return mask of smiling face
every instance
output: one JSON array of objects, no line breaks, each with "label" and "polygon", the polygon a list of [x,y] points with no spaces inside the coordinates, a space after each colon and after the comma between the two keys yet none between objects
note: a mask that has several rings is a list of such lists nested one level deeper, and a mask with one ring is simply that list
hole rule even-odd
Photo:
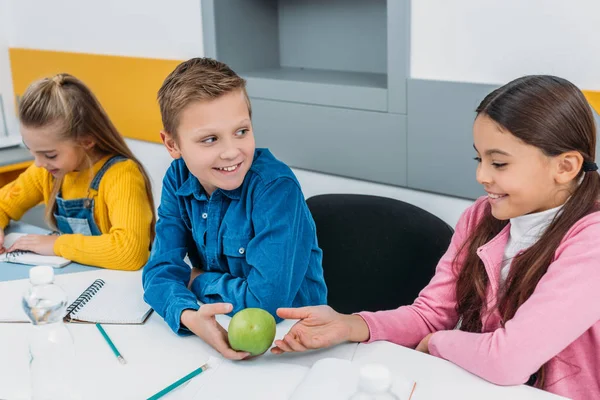
[{"label": "smiling face", "polygon": [[61,124],[55,123],[45,126],[32,128],[22,124],[21,131],[23,142],[33,156],[36,167],[46,168],[54,177],[63,176],[71,172],[80,170],[85,165],[86,159],[86,155],[85,146],[80,145],[72,140],[60,138]]},{"label": "smiling face", "polygon": [[242,184],[246,174],[252,165],[255,148],[255,144],[249,112],[246,98],[242,90],[235,90],[214,99],[191,103],[181,112],[179,124],[177,128],[177,139],[167,132],[162,132],[161,136],[166,147],[173,158],[182,157],[191,173],[198,179],[209,196],[218,188],[225,190],[232,190],[238,188]]},{"label": "smiling face", "polygon": [[564,203],[570,194],[571,182],[566,182],[564,176],[565,161],[569,169],[569,160],[564,156],[550,157],[545,155],[539,148],[526,144],[509,132],[503,129],[485,114],[480,114],[476,119],[474,125],[474,143],[478,164],[476,177],[487,193],[493,216],[498,219],[505,220],[523,215],[546,210],[556,207]]}]

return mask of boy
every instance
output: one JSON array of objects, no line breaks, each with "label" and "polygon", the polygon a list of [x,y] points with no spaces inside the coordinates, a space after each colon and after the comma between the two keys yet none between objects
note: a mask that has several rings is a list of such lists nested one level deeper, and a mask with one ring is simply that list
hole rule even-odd
[{"label": "boy", "polygon": [[[158,98],[164,129],[161,134],[164,145],[174,159],[164,179],[155,240],[150,258],[143,271],[144,298],[178,335],[195,333],[227,358],[238,359],[246,357],[248,353],[236,352],[228,346],[226,332],[214,319],[215,314],[234,313],[247,307],[259,307],[274,315],[278,307],[326,304],[326,290],[321,263],[322,253],[317,244],[315,225],[293,172],[266,149],[256,149],[251,122],[251,108],[244,81],[223,63],[207,58],[194,58],[181,64],[167,77],[158,93]],[[187,254],[193,269],[183,260]]]}]

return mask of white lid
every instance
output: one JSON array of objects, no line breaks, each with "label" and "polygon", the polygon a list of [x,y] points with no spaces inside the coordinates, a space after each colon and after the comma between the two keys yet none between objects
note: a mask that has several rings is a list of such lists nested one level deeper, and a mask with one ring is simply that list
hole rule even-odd
[{"label": "white lid", "polygon": [[52,267],[48,266],[38,266],[32,267],[29,271],[29,276],[31,284],[35,285],[48,284],[53,282],[54,278],[54,271]]},{"label": "white lid", "polygon": [[366,364],[360,368],[359,388],[363,391],[369,393],[379,393],[387,391],[391,385],[391,375],[389,370],[384,366],[380,364]]}]

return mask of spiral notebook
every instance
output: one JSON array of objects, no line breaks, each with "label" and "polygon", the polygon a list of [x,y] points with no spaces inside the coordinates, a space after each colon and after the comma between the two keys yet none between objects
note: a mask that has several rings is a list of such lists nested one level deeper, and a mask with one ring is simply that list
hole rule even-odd
[{"label": "spiral notebook", "polygon": [[[132,272],[105,270],[56,275],[55,282],[67,293],[68,304],[64,318],[66,322],[83,323],[126,324],[143,324],[152,312],[151,308],[143,299],[143,290],[141,280],[141,270]],[[28,279],[14,281],[0,282],[0,322],[30,322],[21,306],[22,296],[30,285]]]},{"label": "spiral notebook", "polygon": [[[6,252],[0,255],[0,262],[5,262],[29,265],[48,265],[54,268],[61,268],[72,262],[65,258],[57,256],[49,256],[37,254],[29,251],[24,251],[18,250],[11,252]],[[27,235],[24,233],[10,233],[5,236],[4,243],[4,248],[10,248],[18,238]]]},{"label": "spiral notebook", "polygon": [[96,279],[92,284],[79,295],[68,307],[64,318],[65,322],[93,323],[116,324],[143,324],[153,310],[144,302],[142,296],[136,296],[128,290],[125,285],[108,284],[104,279]]}]

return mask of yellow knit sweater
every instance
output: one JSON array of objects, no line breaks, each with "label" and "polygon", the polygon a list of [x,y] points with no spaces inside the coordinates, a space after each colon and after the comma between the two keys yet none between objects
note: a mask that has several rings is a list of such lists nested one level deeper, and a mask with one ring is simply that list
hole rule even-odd
[{"label": "yellow knit sweater", "polygon": [[[79,263],[111,269],[126,270],[138,270],[146,263],[149,255],[150,235],[150,227],[152,219],[152,211],[146,192],[143,176],[135,162],[130,159],[112,165],[106,172],[100,182],[97,195],[94,192],[94,218],[102,234],[98,236],[85,236],[81,234],[63,234],[54,243],[54,252],[58,255]],[[52,190],[53,176],[45,169],[32,165],[15,180],[0,189],[0,228],[5,228],[11,220],[19,220],[26,211],[43,201],[46,205]],[[106,156],[94,164],[91,170],[70,173],[65,176],[62,186],[62,197],[67,200],[87,197],[90,181],[110,156]]]}]

